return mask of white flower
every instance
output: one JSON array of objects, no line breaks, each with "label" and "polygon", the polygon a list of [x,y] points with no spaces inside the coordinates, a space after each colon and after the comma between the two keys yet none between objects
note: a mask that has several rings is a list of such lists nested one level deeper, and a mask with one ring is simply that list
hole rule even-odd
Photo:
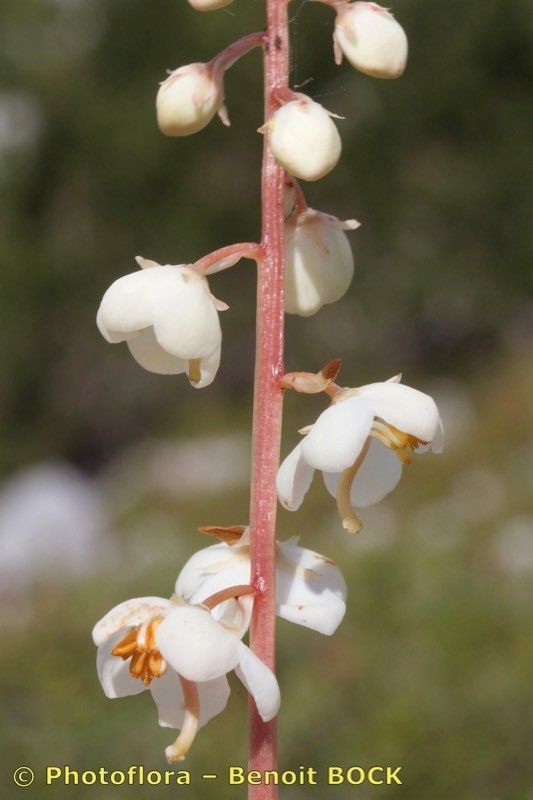
[{"label": "white flower", "polygon": [[[343,619],[346,609],[346,585],[340,569],[333,561],[311,550],[298,546],[298,536],[283,542],[277,542],[276,581],[276,611],[279,616],[287,620],[327,635],[333,634]],[[194,554],[185,565],[179,575],[176,584],[176,593],[192,603],[201,603],[208,597],[233,585],[249,584],[251,570],[249,529],[245,528],[234,544],[223,542],[203,549]],[[249,623],[253,600],[252,596],[244,596],[237,599],[226,600],[213,610],[212,614],[241,634]],[[225,529],[207,529],[216,531]]]},{"label": "white flower", "polygon": [[230,4],[234,0],[188,0],[189,4],[196,10],[201,11],[208,11],[223,8]]},{"label": "white flower", "polygon": [[207,609],[185,603],[181,598],[142,597],[124,601],[108,612],[93,628],[93,640],[97,647],[97,669],[100,682],[107,697],[114,698],[137,694],[148,688],[157,706],[160,726],[182,729],[180,735],[165,751],[169,763],[184,759],[198,730],[226,707],[230,691],[225,675],[233,669],[254,698],[259,714],[265,722],[277,715],[280,702],[279,688],[275,676],[234,633],[215,620]]},{"label": "white flower", "polygon": [[281,465],[277,478],[278,495],[282,505],[289,510],[296,510],[301,504],[310,486],[315,469],[321,470],[328,490],[336,499],[343,526],[348,532],[358,532],[362,526],[353,509],[377,503],[395,488],[401,476],[402,463],[410,463],[413,452],[421,452],[430,449],[437,453],[442,451],[442,425],[436,404],[431,397],[419,391],[399,383],[401,375],[389,381],[371,384],[354,389],[341,389],[334,396],[331,406],[320,415],[303,441],[298,444]]},{"label": "white flower", "polygon": [[389,10],[371,2],[355,2],[339,6],[335,27],[334,37],[336,61],[340,63],[343,53],[353,66],[363,73],[375,77],[388,79],[397,78],[404,72],[408,54],[408,44],[406,34]]},{"label": "white flower", "polygon": [[321,178],[333,169],[339,160],[341,149],[341,140],[337,129],[331,118],[331,114],[319,104],[302,95],[299,99],[292,100],[281,106],[273,115],[268,124],[271,130],[271,148],[276,159],[291,175],[309,181]]},{"label": "white flower", "polygon": [[139,364],[149,371],[161,374],[178,374],[186,372],[192,385],[197,389],[209,385],[215,377],[220,361],[222,335],[217,310],[226,307],[211,295],[207,279],[187,265],[160,265],[138,257],[137,261],[144,269],[122,277],[113,283],[104,295],[97,314],[97,326],[107,342],[116,343],[126,341],[133,356]]},{"label": "white flower", "polygon": [[222,112],[223,121],[225,118],[223,108],[224,97],[222,77],[210,64],[195,63],[178,68],[172,72],[166,80],[161,83],[156,100],[157,120],[161,132],[168,136],[184,136],[195,133],[206,127],[216,113]]},{"label": "white flower", "polygon": [[294,213],[285,221],[285,247],[286,259],[285,282],[285,312],[308,317],[315,313],[325,304],[335,302],[345,294],[352,280],[354,269],[354,259],[348,238],[343,231],[358,228],[359,223],[354,220],[341,221],[334,217],[309,208],[301,214]]}]

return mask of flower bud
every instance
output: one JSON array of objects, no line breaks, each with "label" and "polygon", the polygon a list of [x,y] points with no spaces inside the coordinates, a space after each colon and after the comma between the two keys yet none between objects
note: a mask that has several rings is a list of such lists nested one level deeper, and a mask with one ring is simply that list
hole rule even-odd
[{"label": "flower bud", "polygon": [[285,246],[286,260],[285,283],[285,312],[308,317],[317,312],[323,305],[337,301],[345,294],[352,280],[354,269],[354,260],[350,244],[344,230],[357,228],[360,224],[353,220],[343,222],[331,216],[309,209],[300,215],[289,218],[285,224]]},{"label": "flower bud", "polygon": [[274,114],[269,123],[271,130],[271,145],[275,158],[291,175],[304,180],[317,180],[332,170],[336,165],[341,153],[341,142],[339,134],[330,114],[319,104],[302,95],[302,99],[295,99],[280,107]]},{"label": "flower bud", "polygon": [[158,125],[162,133],[168,136],[184,136],[198,132],[208,124],[216,113],[222,109],[224,97],[222,81],[215,74],[211,66],[203,63],[194,63],[177,69],[161,84],[157,95],[156,104]]},{"label": "flower bud", "polygon": [[337,62],[340,63],[343,53],[351,64],[361,72],[374,77],[389,79],[397,78],[404,72],[408,53],[408,44],[406,35],[403,29],[388,10],[375,3],[367,2],[354,2],[341,9],[338,14],[335,27],[334,38]]},{"label": "flower bud", "polygon": [[230,4],[234,0],[188,0],[190,5],[197,11],[207,11],[219,9],[225,7]]}]

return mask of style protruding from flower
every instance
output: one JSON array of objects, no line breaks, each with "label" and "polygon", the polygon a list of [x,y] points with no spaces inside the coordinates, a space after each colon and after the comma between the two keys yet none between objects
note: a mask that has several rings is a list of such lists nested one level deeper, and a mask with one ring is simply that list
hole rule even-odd
[{"label": "style protruding from flower", "polygon": [[308,208],[298,212],[296,206],[285,222],[285,249],[286,259],[284,303],[286,313],[309,316],[315,313],[325,304],[336,302],[343,296],[350,286],[354,271],[354,259],[351,247],[345,231],[358,228],[360,223],[353,219],[342,221],[333,216]]},{"label": "style protruding from flower", "polygon": [[225,125],[229,124],[224,106],[224,93],[222,75],[211,63],[195,63],[178,68],[172,72],[166,80],[161,83],[156,99],[157,121],[161,132],[167,136],[181,137],[196,133],[206,127],[213,117],[218,113]]},{"label": "style protruding from flower", "polygon": [[[346,611],[346,584],[339,568],[330,558],[298,545],[298,536],[283,542],[278,541],[276,545],[276,612],[281,618],[327,635],[332,635],[341,623]],[[188,602],[202,604],[208,596],[215,595],[233,585],[245,585],[249,583],[251,573],[249,528],[244,526],[233,526],[229,528],[209,526],[199,531],[211,534],[220,539],[219,543],[196,552],[183,567],[176,582],[176,593],[184,597]],[[225,600],[212,611],[213,615],[242,635],[242,627],[249,623],[253,602],[251,594]]]},{"label": "style protruding from flower", "polygon": [[189,4],[196,10],[202,12],[220,9],[226,7],[234,1],[232,0],[188,0]]},{"label": "style protruding from flower", "polygon": [[188,265],[162,265],[137,256],[141,270],[122,277],[115,281],[104,294],[97,315],[97,325],[104,338],[111,343],[126,342],[135,360],[148,371],[161,374],[175,374],[186,373],[192,386],[196,388],[205,387],[213,381],[220,363],[222,337],[218,311],[228,307],[211,295],[206,277]]},{"label": "style protruding from flower", "polygon": [[265,721],[275,718],[280,704],[280,692],[275,676],[222,620],[217,621],[206,607],[186,603],[179,595],[168,599],[157,597],[134,598],[119,604],[106,614],[93,628],[93,639],[97,648],[97,672],[106,697],[115,698],[138,694],[146,689],[150,691],[157,706],[160,726],[180,729],[179,737],[164,751],[170,764],[184,759],[199,729],[226,707],[230,692],[226,674],[233,670],[253,697],[261,718]]},{"label": "style protruding from flower", "polygon": [[378,502],[394,489],[401,477],[403,464],[410,463],[414,453],[430,450],[438,454],[443,448],[442,424],[436,404],[430,396],[400,383],[401,376],[395,376],[392,380],[351,388],[329,387],[327,391],[332,395],[332,405],[320,414],[316,422],[304,430],[305,437],[286,458],[280,467],[277,478],[278,497],[283,507],[293,511],[298,509],[310,487],[315,470],[321,470],[327,489],[335,498],[344,529],[351,533],[359,532],[363,526],[355,510]]},{"label": "style protruding from flower", "polygon": [[290,92],[292,99],[280,106],[265,126],[271,129],[271,149],[277,161],[293,176],[308,181],[312,181],[322,178],[335,167],[339,159],[342,147],[338,131],[331,118],[332,114],[305,95]]},{"label": "style protruding from flower", "polygon": [[408,41],[404,30],[388,9],[372,2],[334,3],[337,13],[334,35],[335,60],[340,65],[343,54],[355,68],[367,75],[385,79],[392,79],[400,77],[405,69],[408,53]]}]

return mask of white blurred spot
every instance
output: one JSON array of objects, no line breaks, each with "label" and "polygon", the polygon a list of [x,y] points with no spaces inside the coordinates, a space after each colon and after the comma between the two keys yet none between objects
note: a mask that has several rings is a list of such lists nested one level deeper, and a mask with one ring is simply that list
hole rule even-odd
[{"label": "white blurred spot", "polygon": [[33,466],[18,473],[6,481],[0,489],[0,583],[3,594],[23,592],[33,583],[62,583],[108,565],[112,547],[105,535],[106,520],[101,493],[95,482],[68,465],[58,462],[49,462]]},{"label": "white blurred spot", "polygon": [[459,473],[455,478],[449,500],[450,507],[457,516],[470,523],[478,523],[489,519],[500,511],[505,501],[506,494],[504,481],[502,476],[496,472],[483,467],[473,467]]},{"label": "white blurred spot", "polygon": [[173,501],[186,499],[198,494],[207,495],[244,487],[249,480],[250,456],[249,438],[240,434],[230,434],[207,437],[179,443],[155,440],[147,440],[127,450],[111,465],[108,475],[111,491],[117,495],[119,504],[128,504],[132,501],[137,502],[139,497],[154,492]]},{"label": "white blurred spot", "polygon": [[533,571],[533,515],[517,515],[508,521],[499,531],[494,540],[494,552],[499,564],[507,571],[514,574],[529,573]]},{"label": "white blurred spot", "polygon": [[39,104],[35,98],[28,93],[20,91],[0,92],[0,152],[10,150],[14,148],[21,148],[31,146],[37,142],[43,126],[43,115]]}]

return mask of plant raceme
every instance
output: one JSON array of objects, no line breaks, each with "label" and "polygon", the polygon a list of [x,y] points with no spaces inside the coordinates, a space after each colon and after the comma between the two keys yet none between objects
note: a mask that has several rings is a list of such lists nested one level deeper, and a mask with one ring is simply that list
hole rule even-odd
[{"label": "plant raceme", "polygon": [[[135,360],[149,372],[168,375],[185,373],[195,389],[211,385],[220,366],[222,335],[218,313],[228,308],[210,292],[208,277],[247,259],[257,262],[257,328],[249,526],[199,528],[220,541],[197,552],[183,565],[172,598],[141,597],[118,604],[97,623],[93,631],[99,677],[106,696],[114,698],[150,690],[158,709],[159,724],[181,731],[165,752],[170,763],[184,758],[200,728],[225,708],[230,695],[226,675],[234,671],[251,695],[250,769],[275,771],[277,762],[276,731],[273,722],[281,701],[275,670],[275,615],[330,637],[336,631],[346,612],[346,586],[339,567],[330,559],[300,545],[297,536],[280,542],[276,535],[276,500],[293,512],[302,505],[316,469],[322,472],[327,489],[335,498],[344,530],[355,533],[363,526],[355,510],[380,501],[399,483],[403,467],[417,452],[442,450],[442,423],[433,398],[394,379],[347,389],[334,383],[342,362],[335,357],[317,373],[283,371],[284,314],[311,315],[342,297],[351,286],[355,263],[346,232],[360,226],[354,219],[344,221],[309,207],[297,179],[313,182],[328,174],[338,163],[343,145],[332,113],[310,97],[290,89],[287,0],[266,0],[267,30],[239,38],[206,63],[193,63],[175,69],[161,84],[155,101],[159,130],[167,136],[182,137],[202,131],[217,114],[229,126],[224,100],[224,74],[237,60],[255,48],[263,49],[265,69],[264,153],[262,172],[262,240],[227,245],[190,264],[164,264],[137,257],[140,269],[115,280],[104,295],[97,313],[97,326],[108,343],[126,343]],[[396,78],[404,72],[408,50],[406,34],[388,10],[374,3],[319,0],[335,10],[334,45],[337,64],[344,58],[362,73],[379,78]],[[332,403],[304,433],[304,438],[279,466],[283,395],[288,389],[307,394],[326,392]],[[250,786],[250,800],[276,800],[276,787]],[[199,12],[224,8],[231,0],[188,0]],[[250,648],[241,640],[249,632]]]}]

